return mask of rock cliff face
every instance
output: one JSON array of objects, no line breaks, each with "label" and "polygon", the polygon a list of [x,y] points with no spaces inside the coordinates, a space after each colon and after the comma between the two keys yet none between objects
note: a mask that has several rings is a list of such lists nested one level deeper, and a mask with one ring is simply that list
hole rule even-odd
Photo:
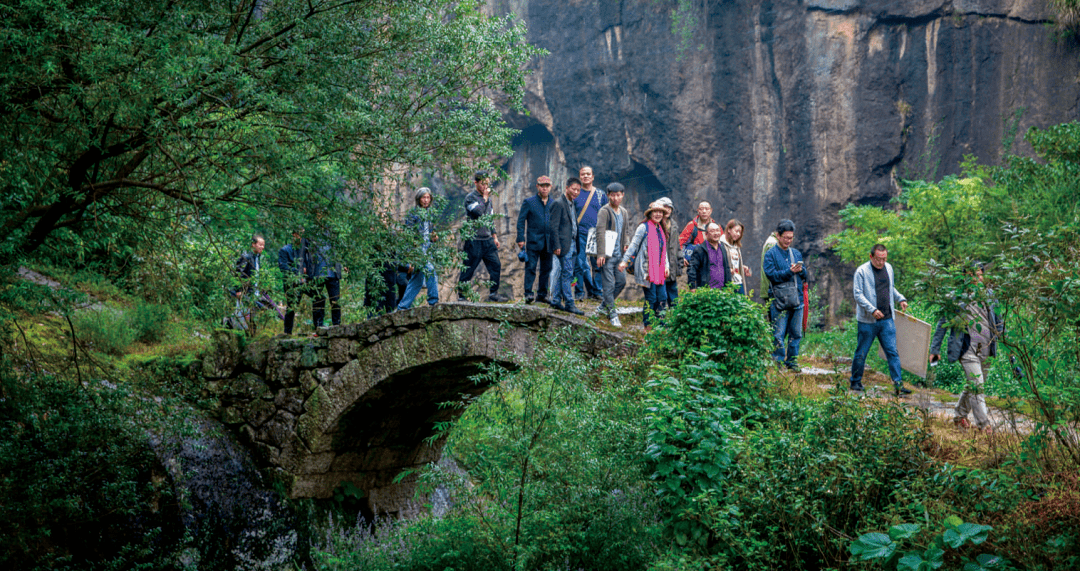
[{"label": "rock cliff face", "polygon": [[718,222],[737,217],[748,226],[743,250],[752,268],[759,265],[760,246],[779,219],[792,218],[798,226],[796,245],[811,259],[828,315],[834,316],[848,296],[851,272],[826,252],[824,237],[841,229],[837,212],[848,203],[884,205],[899,193],[897,178],[937,178],[957,171],[964,154],[995,163],[1010,143],[1016,152],[1030,152],[1020,138],[1029,126],[1045,126],[1078,118],[1080,51],[1074,41],[1055,39],[1046,0],[773,0],[568,0],[564,1],[496,0],[487,8],[497,14],[513,13],[528,24],[530,41],[551,53],[535,62],[527,100],[529,115],[508,115],[507,120],[522,131],[506,164],[510,179],[497,185],[497,208],[509,217],[503,225],[505,274],[520,298],[521,264],[513,257],[512,234],[520,201],[535,191],[532,180],[549,173],[559,186],[582,165],[593,165],[600,185],[619,180],[628,188],[626,204],[635,219],[649,201],[667,194],[675,201],[677,224],[686,224],[699,200],[711,201]]}]

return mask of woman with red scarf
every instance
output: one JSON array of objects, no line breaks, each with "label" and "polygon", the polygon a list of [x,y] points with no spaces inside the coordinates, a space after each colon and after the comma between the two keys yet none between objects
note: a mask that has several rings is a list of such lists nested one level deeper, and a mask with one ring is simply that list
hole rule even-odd
[{"label": "woman with red scarf", "polygon": [[643,321],[647,332],[650,328],[650,316],[660,318],[667,303],[665,281],[670,272],[669,264],[667,236],[661,224],[666,211],[659,203],[652,203],[646,211],[644,220],[637,228],[619,266],[619,271],[624,271],[633,260],[634,266],[634,275],[636,283],[642,287],[645,298],[645,311]]}]

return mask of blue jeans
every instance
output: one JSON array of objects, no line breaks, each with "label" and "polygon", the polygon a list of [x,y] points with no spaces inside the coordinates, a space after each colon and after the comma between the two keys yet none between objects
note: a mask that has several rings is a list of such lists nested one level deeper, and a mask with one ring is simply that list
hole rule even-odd
[{"label": "blue jeans", "polygon": [[[774,333],[774,348],[773,357],[777,362],[781,362],[790,367],[796,366],[796,358],[799,352],[799,346],[803,333],[802,326],[803,306],[796,309],[779,311],[770,303],[770,319],[773,325]],[[784,341],[787,336],[787,345],[785,353]]]},{"label": "blue jeans", "polygon": [[588,228],[579,228],[579,231],[576,242],[577,255],[576,253],[575,275],[578,279],[575,293],[580,297],[587,295],[601,295],[602,291],[601,280],[599,276],[599,271],[593,271],[592,263],[585,251],[588,233]]},{"label": "blue jeans", "polygon": [[851,376],[850,380],[852,385],[860,384],[864,373],[865,361],[874,340],[878,340],[887,358],[890,376],[895,385],[902,384],[902,377],[900,361],[896,345],[896,331],[894,319],[890,318],[881,320],[874,323],[866,323],[858,322],[857,347],[852,363]]},{"label": "blue jeans", "polygon": [[560,269],[557,287],[551,296],[551,303],[556,304],[561,299],[563,303],[568,305],[574,303],[574,299],[571,284],[574,277],[574,272],[576,248],[572,243],[569,251],[565,252],[558,256],[558,262]]},{"label": "blue jeans", "polygon": [[429,305],[434,305],[439,302],[437,277],[433,265],[428,263],[423,272],[414,270],[408,281],[405,291],[400,302],[397,306],[397,310],[405,310],[410,309],[422,286],[426,286],[427,290],[427,299]]},{"label": "blue jeans", "polygon": [[643,326],[649,327],[650,318],[650,314],[662,323],[661,316],[667,303],[667,291],[664,284],[651,284],[642,287],[645,299],[643,318]]},{"label": "blue jeans", "polygon": [[673,276],[671,280],[665,282],[666,298],[666,303],[669,307],[674,305],[678,295],[678,288],[676,279]]}]

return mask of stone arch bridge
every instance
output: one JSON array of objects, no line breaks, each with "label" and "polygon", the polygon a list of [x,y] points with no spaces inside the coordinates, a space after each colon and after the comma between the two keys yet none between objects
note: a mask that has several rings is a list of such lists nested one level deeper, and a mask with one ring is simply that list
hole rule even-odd
[{"label": "stone arch bridge", "polygon": [[291,497],[329,498],[336,487],[347,481],[365,491],[368,507],[395,514],[410,502],[416,485],[408,480],[392,482],[402,471],[439,460],[442,443],[427,444],[436,423],[456,418],[461,409],[439,407],[440,403],[459,399],[463,394],[477,395],[488,389],[468,379],[491,361],[514,369],[529,360],[544,341],[558,337],[587,355],[624,354],[635,350],[625,334],[597,329],[584,321],[546,308],[494,304],[446,303],[383,316],[358,324],[330,327],[313,338],[273,338],[239,349],[237,337],[227,330],[216,333],[214,350],[202,363],[210,393],[218,399],[221,420],[285,478]]}]

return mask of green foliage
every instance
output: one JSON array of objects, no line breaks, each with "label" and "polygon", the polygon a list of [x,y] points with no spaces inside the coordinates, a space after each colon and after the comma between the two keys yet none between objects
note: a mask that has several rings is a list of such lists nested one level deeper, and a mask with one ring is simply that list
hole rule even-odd
[{"label": "green foliage", "polygon": [[949,553],[960,551],[964,544],[979,545],[985,542],[992,526],[964,522],[958,516],[951,516],[942,521],[942,529],[925,545],[911,545],[901,552],[902,545],[912,543],[920,535],[921,527],[915,524],[902,524],[891,526],[887,535],[875,532],[862,535],[848,546],[853,560],[864,561],[883,560],[884,567],[901,571],[928,571],[941,568],[945,565],[947,556],[957,556],[965,571],[1003,570],[1011,568],[1006,560],[999,556],[983,553],[972,558],[966,554]]},{"label": "green foliage", "polygon": [[140,300],[130,309],[126,313],[127,326],[133,331],[135,341],[147,343],[155,343],[161,341],[164,337],[169,324],[170,314],[167,307],[160,305],[147,303]]},{"label": "green foliage", "polygon": [[137,301],[131,308],[123,311],[110,308],[86,309],[75,312],[72,321],[78,337],[88,345],[90,349],[113,355],[122,355],[133,342],[155,343],[162,340],[169,325],[169,310],[164,306]]},{"label": "green foliage", "polygon": [[525,26],[511,18],[487,17],[476,0],[337,2],[327,0],[232,3],[219,0],[149,4],[92,0],[71,5],[53,0],[15,0],[0,8],[0,234],[0,264],[8,268],[33,258],[73,267],[90,266],[132,293],[208,321],[219,316],[222,287],[227,284],[237,245],[246,246],[252,231],[267,233],[268,262],[296,226],[331,230],[337,255],[360,284],[396,256],[389,215],[399,202],[383,190],[429,167],[461,175],[484,163],[479,157],[508,156],[511,130],[501,118],[500,108],[523,109],[525,62],[541,52],[525,43]]},{"label": "green foliage", "polygon": [[3,364],[0,390],[0,428],[6,436],[0,440],[0,530],[0,565],[10,569],[96,568],[109,569],[162,568],[168,565],[170,554],[160,547],[167,536],[178,533],[176,513],[169,509],[171,489],[160,484],[163,475],[148,445],[147,430],[156,424],[152,417],[133,408],[137,401],[129,392],[97,381],[82,387],[54,377],[33,375],[20,378],[12,376],[7,362]]},{"label": "green foliage", "polygon": [[683,516],[693,508],[696,498],[712,493],[721,493],[734,460],[732,455],[733,441],[742,437],[742,428],[726,407],[729,400],[716,386],[713,377],[677,379],[671,377],[651,381],[646,385],[652,392],[648,404],[650,430],[645,454],[655,467],[653,478],[657,486],[657,494],[670,515],[667,523],[676,543],[681,546],[704,546],[708,539],[708,528],[695,518]]},{"label": "green foliage", "polygon": [[986,255],[985,238],[988,232],[983,215],[986,187],[979,178],[949,175],[936,184],[920,181],[904,181],[904,190],[896,200],[903,207],[899,210],[886,210],[878,207],[849,204],[839,213],[847,229],[826,238],[826,244],[834,249],[845,263],[860,264],[869,259],[871,246],[883,243],[889,251],[889,262],[896,268],[898,288],[910,286],[916,274],[924,269],[930,260],[971,260]]},{"label": "green foliage", "polygon": [[[453,458],[468,475],[441,465],[429,467],[420,477],[428,491],[440,485],[450,491],[453,507],[440,518],[423,517],[413,522],[334,531],[312,556],[325,569],[645,569],[658,547],[656,511],[640,450],[644,449],[644,425],[639,386],[624,384],[619,363],[585,362],[575,353],[549,347],[515,373],[493,367],[476,379],[483,384],[495,383],[486,393],[471,402],[458,421],[444,426],[447,443],[444,454]],[[602,368],[614,383],[600,385]]]},{"label": "green foliage", "polygon": [[134,342],[136,332],[128,326],[125,314],[121,311],[109,308],[80,310],[73,315],[72,322],[78,336],[86,344],[89,349],[113,355],[121,355]]},{"label": "green foliage", "polygon": [[776,402],[772,423],[748,434],[733,451],[740,458],[727,483],[726,494],[701,498],[694,508],[711,532],[714,558],[729,565],[746,569],[817,568],[837,565],[843,558],[840,536],[833,531],[856,529],[875,519],[896,500],[892,493],[919,476],[918,432],[912,416],[898,407],[885,406],[866,407],[855,399],[835,398],[823,404]]},{"label": "green foliage", "polygon": [[666,354],[682,356],[696,362],[695,352],[709,353],[712,359],[720,365],[722,374],[752,375],[757,371],[763,370],[768,351],[771,346],[770,334],[771,329],[760,306],[744,295],[738,295],[732,288],[725,289],[700,288],[679,295],[677,304],[666,312],[664,329],[658,332],[652,344]]}]

